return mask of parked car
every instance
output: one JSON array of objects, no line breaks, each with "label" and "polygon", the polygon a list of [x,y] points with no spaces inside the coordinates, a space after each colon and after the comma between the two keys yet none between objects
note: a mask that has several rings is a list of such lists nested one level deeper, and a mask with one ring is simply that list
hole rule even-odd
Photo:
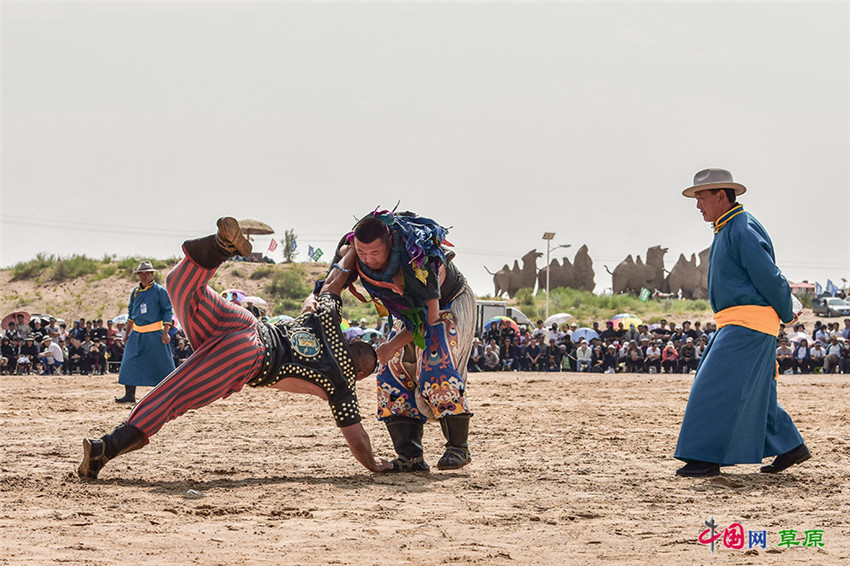
[{"label": "parked car", "polygon": [[850,303],[838,298],[832,297],[821,297],[813,299],[812,309],[815,315],[831,317],[850,316]]}]

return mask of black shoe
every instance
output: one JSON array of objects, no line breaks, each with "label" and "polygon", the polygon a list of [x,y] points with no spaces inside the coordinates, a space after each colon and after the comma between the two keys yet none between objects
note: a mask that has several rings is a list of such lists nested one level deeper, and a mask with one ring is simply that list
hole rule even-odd
[{"label": "black shoe", "polygon": [[676,475],[684,477],[713,477],[720,474],[720,464],[700,461],[691,461],[684,466],[676,470]]},{"label": "black shoe", "polygon": [[458,469],[463,467],[471,462],[471,455],[468,446],[468,437],[469,425],[471,414],[462,414],[460,415],[451,415],[443,417],[439,419],[444,435],[447,441],[445,452],[438,462],[437,468],[441,470]]},{"label": "black shoe", "polygon": [[394,472],[416,472],[420,471],[429,472],[430,468],[424,459],[422,443],[423,429],[423,423],[413,418],[392,416],[388,418],[385,423],[398,456],[391,462]]},{"label": "black shoe", "polygon": [[799,464],[807,460],[811,457],[811,453],[804,443],[797,447],[783,454],[777,456],[772,463],[761,467],[760,470],[761,473],[778,473],[794,465]]},{"label": "black shoe", "polygon": [[114,399],[116,403],[125,404],[134,403],[136,402],[135,397],[129,397],[125,395],[124,397],[116,398]]}]

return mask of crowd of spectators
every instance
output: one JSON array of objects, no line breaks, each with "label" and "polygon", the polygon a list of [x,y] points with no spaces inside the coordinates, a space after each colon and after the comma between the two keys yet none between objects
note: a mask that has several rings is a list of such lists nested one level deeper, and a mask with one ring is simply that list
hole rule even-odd
[{"label": "crowd of spectators", "polygon": [[[44,320],[39,317],[33,317],[27,322],[25,315],[19,314],[2,331],[2,345],[0,349],[0,373],[11,374],[30,374],[35,373],[43,375],[64,374],[95,374],[118,373],[124,353],[126,331],[124,323],[98,319],[87,320],[83,318],[73,321],[70,330],[65,322],[51,317]],[[181,328],[171,327],[171,344],[176,366],[182,363],[193,352]]]},{"label": "crowd of spectators", "polygon": [[[647,325],[631,326],[626,330],[621,323],[616,330],[610,321],[605,330],[599,330],[599,323],[593,323],[592,328],[599,337],[572,339],[578,329],[576,324],[545,328],[540,320],[532,331],[525,325],[515,326],[505,319],[499,325],[494,324],[480,336],[476,336],[468,364],[468,371],[570,371],[608,373],[694,373],[712,335],[716,330],[716,324],[685,321],[681,326],[663,320],[652,330]],[[822,324],[817,322],[811,338],[805,333],[805,325],[797,324],[790,336],[782,324],[778,337],[777,362],[782,373],[848,373],[850,365],[850,319],[844,319],[844,329],[837,323]]]}]

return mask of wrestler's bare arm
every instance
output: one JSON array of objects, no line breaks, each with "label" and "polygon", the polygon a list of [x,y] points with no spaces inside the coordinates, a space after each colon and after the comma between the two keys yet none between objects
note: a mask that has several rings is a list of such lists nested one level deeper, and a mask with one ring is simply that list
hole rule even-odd
[{"label": "wrestler's bare arm", "polygon": [[375,458],[372,449],[369,437],[361,423],[357,423],[349,426],[339,427],[347,442],[352,453],[357,460],[369,470],[375,472],[379,472],[392,470],[392,465],[386,460],[382,458]]},{"label": "wrestler's bare arm", "polygon": [[[353,246],[345,245],[340,250],[341,258],[337,265],[343,269],[332,268],[327,277],[320,293],[329,292],[334,294],[340,296],[345,285],[349,278],[350,270],[354,269],[356,257]],[[318,306],[317,296],[311,293],[305,300],[302,306],[301,313],[310,312],[317,312]]]}]

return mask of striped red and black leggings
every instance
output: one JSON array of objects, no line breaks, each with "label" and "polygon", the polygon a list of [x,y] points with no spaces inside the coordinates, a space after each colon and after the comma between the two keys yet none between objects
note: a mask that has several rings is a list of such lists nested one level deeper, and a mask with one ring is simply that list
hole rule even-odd
[{"label": "striped red and black leggings", "polygon": [[147,437],[157,433],[164,424],[189,410],[203,407],[242,389],[245,384],[259,372],[265,351],[256,329],[256,320],[251,313],[239,306],[226,300],[207,285],[216,269],[201,268],[187,256],[167,276],[167,289],[177,316],[194,350],[193,354],[141,400],[131,412],[126,422],[136,427]]}]

